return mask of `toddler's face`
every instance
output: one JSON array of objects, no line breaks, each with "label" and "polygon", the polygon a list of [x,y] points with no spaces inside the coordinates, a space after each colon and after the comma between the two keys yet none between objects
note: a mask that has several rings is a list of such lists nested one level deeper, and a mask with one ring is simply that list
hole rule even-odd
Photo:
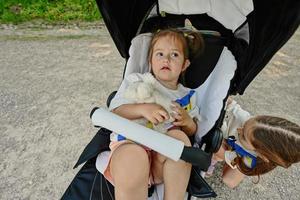
[{"label": "toddler's face", "polygon": [[179,41],[174,38],[169,36],[165,36],[158,39],[153,47],[153,51],[152,56],[150,61],[152,71],[154,74],[157,80],[167,87],[171,89],[176,89],[177,85],[178,79],[182,71],[186,69],[190,63],[187,59],[184,58],[183,47]]}]

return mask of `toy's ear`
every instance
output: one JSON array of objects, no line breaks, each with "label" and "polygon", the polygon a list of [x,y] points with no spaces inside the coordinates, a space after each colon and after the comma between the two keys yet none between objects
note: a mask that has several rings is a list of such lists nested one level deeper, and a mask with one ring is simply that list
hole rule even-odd
[{"label": "toy's ear", "polygon": [[146,83],[148,83],[153,85],[156,81],[156,80],[152,74],[150,73],[145,73],[143,76],[143,81]]},{"label": "toy's ear", "polygon": [[133,83],[129,85],[126,89],[124,93],[124,97],[127,99],[133,99],[137,98],[137,84]]},{"label": "toy's ear", "polygon": [[149,83],[141,82],[138,87],[137,90],[137,95],[139,99],[147,99],[151,98],[153,92],[153,88]]},{"label": "toy's ear", "polygon": [[182,72],[185,71],[190,64],[190,63],[189,59],[186,59],[183,65]]}]

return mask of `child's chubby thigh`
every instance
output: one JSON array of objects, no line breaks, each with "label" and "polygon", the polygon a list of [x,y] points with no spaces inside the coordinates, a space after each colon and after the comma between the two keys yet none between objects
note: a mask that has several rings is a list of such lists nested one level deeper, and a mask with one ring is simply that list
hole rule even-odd
[{"label": "child's chubby thigh", "polygon": [[[159,184],[164,182],[163,178],[163,174],[164,166],[167,162],[171,164],[177,162],[186,162],[181,160],[177,161],[174,161],[170,159],[165,156],[158,153],[154,151],[152,151],[151,154],[152,157],[151,172],[153,179],[154,184]],[[167,134],[168,135],[179,140],[184,142],[185,146],[191,146],[191,143],[188,137],[184,132],[179,129],[175,129],[168,131]]]},{"label": "child's chubby thigh", "polygon": [[109,171],[111,175],[112,180],[115,186],[129,187],[130,186],[135,187],[138,185],[147,187],[149,177],[151,158],[147,149],[142,146],[131,141],[122,141],[122,143],[115,147],[111,156]]}]

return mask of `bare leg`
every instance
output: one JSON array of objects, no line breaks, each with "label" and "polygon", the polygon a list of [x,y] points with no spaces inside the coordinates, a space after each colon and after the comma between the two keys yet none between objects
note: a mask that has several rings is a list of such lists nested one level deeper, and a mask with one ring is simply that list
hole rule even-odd
[{"label": "bare leg", "polygon": [[234,188],[239,185],[240,182],[244,179],[245,175],[241,173],[238,169],[233,169],[229,166],[226,164],[224,164],[223,170],[223,174],[222,179],[223,181],[228,187],[233,188]]},{"label": "bare leg", "polygon": [[115,150],[112,156],[110,167],[111,173],[114,181],[115,187],[115,198],[118,200],[140,200],[147,199],[148,189],[149,173],[150,167],[148,155],[146,151],[140,146],[136,144],[123,144]]},{"label": "bare leg", "polygon": [[[191,164],[188,163],[184,161],[180,160],[176,162],[163,156],[158,154],[157,157],[158,158],[158,162],[162,163],[161,167],[163,168],[161,169],[152,169],[154,170],[153,175],[158,175],[163,176],[164,188],[164,200],[180,200],[184,199],[185,194],[188,183],[190,176],[191,168]],[[168,135],[172,137],[180,140],[184,142],[186,146],[191,146],[190,142],[188,138],[185,133],[179,130],[172,130],[168,132]]]}]

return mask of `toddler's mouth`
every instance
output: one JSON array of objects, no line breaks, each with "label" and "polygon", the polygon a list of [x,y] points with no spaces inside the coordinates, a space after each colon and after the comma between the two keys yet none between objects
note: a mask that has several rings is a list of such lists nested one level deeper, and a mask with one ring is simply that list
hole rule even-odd
[{"label": "toddler's mouth", "polygon": [[171,69],[167,66],[164,66],[160,69],[163,70],[169,70]]}]

